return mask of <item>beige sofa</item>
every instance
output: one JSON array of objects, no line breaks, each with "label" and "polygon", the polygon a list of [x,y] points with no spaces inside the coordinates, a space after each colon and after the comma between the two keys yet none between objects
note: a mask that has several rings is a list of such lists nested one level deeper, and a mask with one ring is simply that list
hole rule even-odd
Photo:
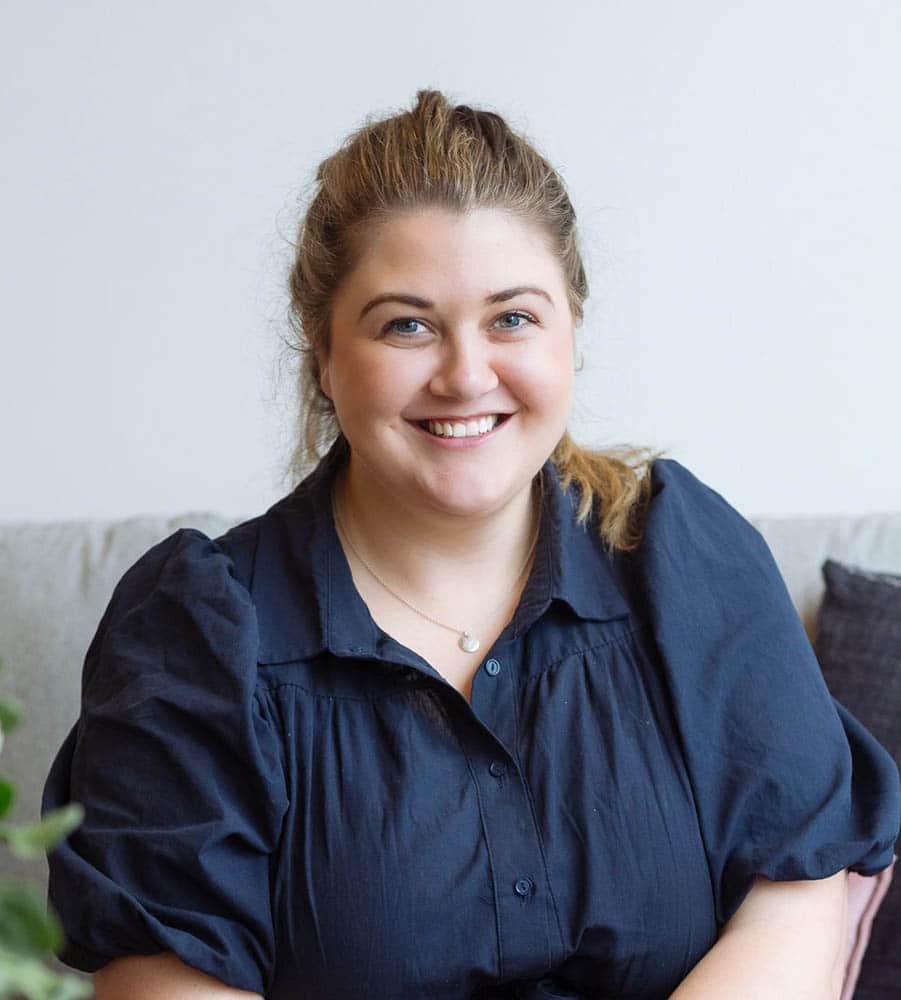
[{"label": "beige sofa", "polygon": [[[214,537],[245,518],[195,512],[173,517],[138,517],[124,520],[0,524],[0,655],[8,666],[0,676],[0,692],[21,702],[26,710],[26,721],[7,741],[0,764],[0,770],[19,785],[20,796],[13,818],[18,823],[38,818],[43,784],[53,756],[79,714],[80,677],[83,658],[117,580],[145,550],[180,527],[193,526]],[[813,640],[823,583],[820,568],[826,557],[875,570],[901,573],[901,512],[850,517],[750,518],[770,545],[796,606]],[[46,861],[24,863],[0,854],[4,877],[24,877],[42,886],[46,883]],[[856,888],[859,909],[870,886]]]}]

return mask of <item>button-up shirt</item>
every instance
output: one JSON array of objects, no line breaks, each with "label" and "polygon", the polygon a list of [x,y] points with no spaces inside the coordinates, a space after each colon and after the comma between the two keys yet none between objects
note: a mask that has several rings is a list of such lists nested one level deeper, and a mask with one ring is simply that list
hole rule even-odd
[{"label": "button-up shirt", "polygon": [[149,549],[120,579],[86,655],[80,716],[55,758],[44,792],[43,811],[75,799],[87,809],[83,825],[50,854],[50,898],[69,936],[62,961],[91,972],[117,956],[167,951],[227,984],[278,1000],[507,997],[664,998],[712,946],[758,874],[777,880],[819,879],[845,868],[871,875],[890,864],[901,818],[901,781],[889,752],[830,694],[771,553],[758,531],[716,492],[672,458],[654,461],[642,543],[632,553],[610,552],[597,536],[597,509],[584,526],[577,522],[575,487],[565,492],[551,460],[542,468],[542,517],[532,570],[514,615],[491,649],[480,650],[469,703],[433,665],[380,629],[356,589],[331,516],[330,493],[340,462],[335,448],[309,477],[267,512],[215,538],[183,528]]}]

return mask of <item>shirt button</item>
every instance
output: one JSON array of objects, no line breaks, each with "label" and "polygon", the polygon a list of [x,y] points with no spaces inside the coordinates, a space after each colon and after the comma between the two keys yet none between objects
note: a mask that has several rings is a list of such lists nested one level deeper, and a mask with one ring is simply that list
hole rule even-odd
[{"label": "shirt button", "polygon": [[531,893],[533,889],[533,881],[528,877],[520,877],[514,884],[514,890],[520,897],[528,897]]},{"label": "shirt button", "polygon": [[495,777],[499,778],[505,774],[506,768],[502,762],[495,761],[490,764],[489,769],[490,773]]},{"label": "shirt button", "polygon": [[489,658],[485,664],[485,669],[488,674],[492,676],[496,676],[500,672],[501,666],[498,660],[494,658]]}]

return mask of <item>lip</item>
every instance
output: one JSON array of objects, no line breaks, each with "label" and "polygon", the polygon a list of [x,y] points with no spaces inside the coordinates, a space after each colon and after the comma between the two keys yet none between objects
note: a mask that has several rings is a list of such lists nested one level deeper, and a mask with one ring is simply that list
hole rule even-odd
[{"label": "lip", "polygon": [[[436,446],[451,449],[462,449],[477,447],[494,438],[510,421],[515,414],[503,414],[507,419],[499,422],[489,431],[484,434],[472,437],[439,437],[422,428],[416,420],[407,421],[414,430],[420,435]],[[476,419],[476,417],[466,418],[456,417],[446,419],[461,421],[465,419]],[[440,420],[442,418],[422,418]],[[485,416],[494,415],[486,413]]]},{"label": "lip", "polygon": [[471,420],[476,420],[484,417],[491,416],[510,417],[511,413],[499,411],[483,411],[475,414],[450,416],[446,415],[429,415],[409,419],[419,421],[427,421],[431,420],[443,422],[465,422]]}]

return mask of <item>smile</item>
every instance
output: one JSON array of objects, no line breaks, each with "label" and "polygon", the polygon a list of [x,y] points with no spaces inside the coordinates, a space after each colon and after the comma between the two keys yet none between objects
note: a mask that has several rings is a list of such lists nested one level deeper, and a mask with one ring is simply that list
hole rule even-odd
[{"label": "smile", "polygon": [[456,420],[443,421],[439,420],[426,420],[417,422],[423,429],[434,435],[441,437],[453,437],[457,438],[481,436],[491,431],[502,417],[498,415],[489,415],[464,421]]}]

